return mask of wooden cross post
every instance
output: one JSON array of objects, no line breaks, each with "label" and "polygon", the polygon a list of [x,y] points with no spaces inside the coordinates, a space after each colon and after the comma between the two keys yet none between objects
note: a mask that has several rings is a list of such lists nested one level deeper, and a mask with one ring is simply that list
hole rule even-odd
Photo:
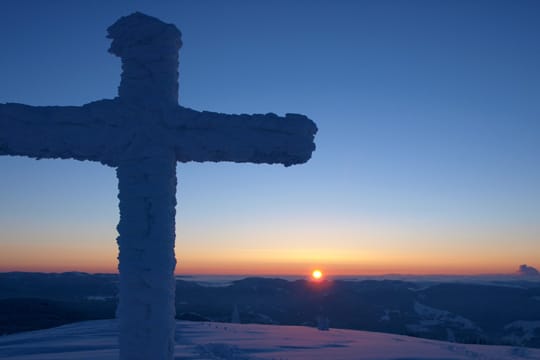
[{"label": "wooden cross post", "polygon": [[314,137],[318,127],[304,115],[291,114],[281,117],[274,114],[230,115],[189,109],[178,105],[178,52],[182,44],[180,31],[173,25],[140,13],[135,13],[120,19],[107,30],[112,42],[109,51],[122,59],[122,76],[117,99],[97,101],[80,106],[55,106],[37,107],[11,103],[0,104],[0,155],[16,155],[37,158],[52,158],[96,161],[116,169],[118,179],[120,218],[118,229],[120,288],[119,294],[120,360],[150,359],[173,360],[175,323],[175,254],[176,162],[227,161],[292,165],[307,162],[315,148]]}]

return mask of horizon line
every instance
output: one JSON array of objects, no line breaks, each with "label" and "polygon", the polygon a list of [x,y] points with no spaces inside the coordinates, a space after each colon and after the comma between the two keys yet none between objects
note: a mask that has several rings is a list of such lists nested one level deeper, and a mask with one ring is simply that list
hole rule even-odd
[{"label": "horizon line", "polygon": [[[540,274],[536,275],[532,274],[522,274],[517,271],[512,273],[473,273],[467,274],[445,273],[430,273],[426,274],[402,273],[365,274],[325,274],[324,278],[336,278],[359,277],[371,278],[390,277],[493,277],[502,276],[506,277],[533,278],[540,278]],[[248,278],[259,277],[275,278],[290,277],[309,278],[311,274],[284,274],[262,273],[257,274],[241,273],[213,274],[215,273],[175,273],[174,276],[179,277],[240,277]],[[113,272],[92,272],[76,270],[58,271],[42,271],[20,270],[1,270],[0,274],[15,273],[57,274],[63,274],[76,273],[92,275],[119,275],[119,271]]]}]

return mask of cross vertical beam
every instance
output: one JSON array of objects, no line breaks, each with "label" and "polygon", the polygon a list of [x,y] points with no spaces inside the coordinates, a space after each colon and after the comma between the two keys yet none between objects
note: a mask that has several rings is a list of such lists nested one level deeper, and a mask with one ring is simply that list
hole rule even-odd
[{"label": "cross vertical beam", "polygon": [[174,349],[175,315],[175,284],[174,271],[176,263],[174,251],[175,233],[176,177],[176,162],[173,152],[168,152],[155,157],[123,161],[117,168],[119,194],[120,220],[118,227],[118,233],[120,286],[118,311],[120,327],[120,359],[142,360],[151,359],[172,359]]},{"label": "cross vertical beam", "polygon": [[122,74],[118,93],[120,101],[136,105],[138,113],[133,120],[138,128],[117,167],[119,194],[120,220],[118,230],[120,289],[118,310],[120,331],[119,341],[120,359],[124,360],[172,359],[174,352],[175,319],[175,283],[174,272],[176,264],[175,253],[176,159],[173,148],[163,144],[160,131],[153,131],[156,118],[165,109],[178,106],[178,51],[182,44],[180,31],[174,26],[139,13],[135,13],[118,21],[108,29],[109,38],[113,39],[109,51],[122,59]]}]

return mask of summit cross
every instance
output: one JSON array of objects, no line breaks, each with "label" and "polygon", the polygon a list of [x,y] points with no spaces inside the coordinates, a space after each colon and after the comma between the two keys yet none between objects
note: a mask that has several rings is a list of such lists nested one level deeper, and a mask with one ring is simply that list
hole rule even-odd
[{"label": "summit cross", "polygon": [[120,333],[119,338],[120,360],[172,360],[174,352],[175,316],[175,253],[176,162],[227,161],[291,165],[307,162],[315,148],[314,139],[318,127],[304,115],[291,114],[281,117],[274,114],[234,115],[192,110],[178,105],[178,53],[182,44],[180,31],[173,25],[140,13],[135,13],[120,19],[108,29],[108,37],[113,40],[109,51],[122,59],[122,75],[117,97],[111,100],[100,100],[80,106],[33,106],[11,103],[0,104],[0,155],[24,156],[33,158],[70,159],[96,161],[116,169],[118,179],[120,219],[118,226],[119,266],[120,279],[118,312]]}]

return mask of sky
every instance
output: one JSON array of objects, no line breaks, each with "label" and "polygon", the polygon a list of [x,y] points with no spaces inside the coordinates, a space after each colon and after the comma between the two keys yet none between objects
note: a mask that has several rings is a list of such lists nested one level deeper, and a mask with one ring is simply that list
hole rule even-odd
[{"label": "sky", "polygon": [[[178,163],[176,238],[177,274],[305,274],[318,267],[328,274],[459,274],[514,273],[520,264],[540,267],[540,3],[536,1],[158,1],[49,1],[3,0],[0,5],[0,103],[16,102],[34,105],[77,105],[116,96],[121,72],[119,59],[109,54],[106,28],[122,16],[139,11],[176,25],[182,32],[183,46],[180,52],[180,105],[196,109],[229,113],[303,113],[318,123],[317,148],[308,164],[291,167],[225,163]],[[0,156],[0,271],[63,271],[116,272],[118,206],[115,170],[96,163]]]}]

